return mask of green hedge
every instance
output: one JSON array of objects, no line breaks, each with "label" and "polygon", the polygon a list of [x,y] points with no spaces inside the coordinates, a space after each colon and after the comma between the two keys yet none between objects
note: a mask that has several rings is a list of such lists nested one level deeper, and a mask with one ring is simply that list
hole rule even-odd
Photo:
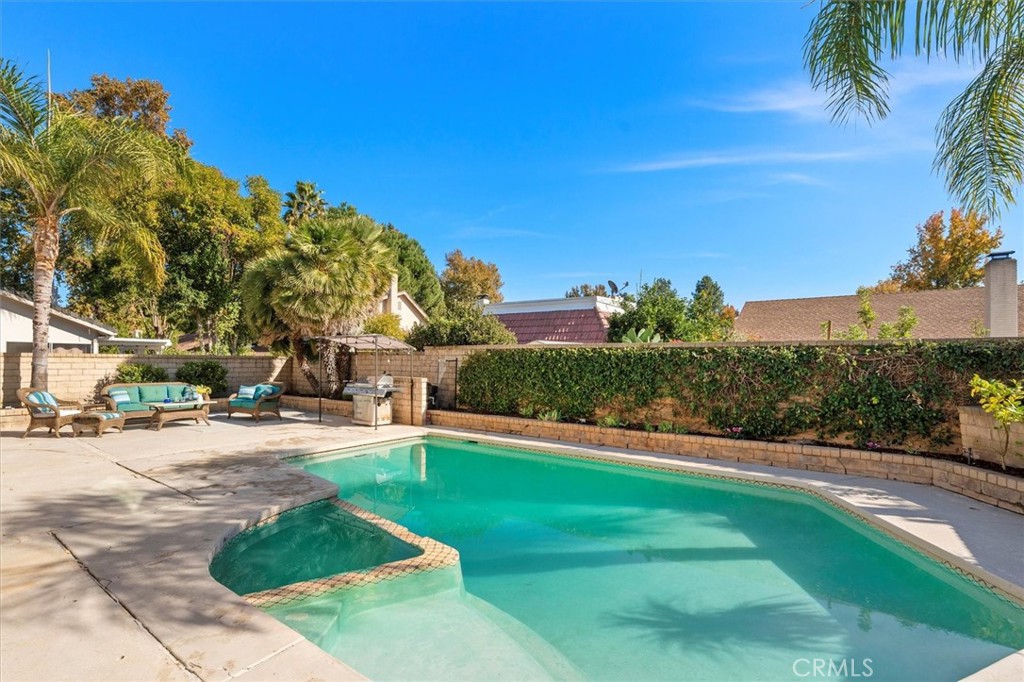
[{"label": "green hedge", "polygon": [[890,344],[761,346],[517,349],[484,351],[470,356],[459,373],[459,404],[479,412],[512,415],[555,409],[568,420],[594,420],[598,412],[613,409],[627,415],[665,397],[673,400],[677,410],[731,435],[760,439],[778,439],[811,430],[824,440],[848,437],[858,444],[900,445],[913,438],[936,446],[950,443],[957,429],[957,406],[971,403],[968,384],[973,374],[1006,380],[1024,373],[1024,340],[950,342],[903,342]]}]

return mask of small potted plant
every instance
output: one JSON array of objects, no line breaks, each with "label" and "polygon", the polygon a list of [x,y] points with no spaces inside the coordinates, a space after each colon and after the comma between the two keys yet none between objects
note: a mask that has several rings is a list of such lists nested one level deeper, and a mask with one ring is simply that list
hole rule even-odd
[{"label": "small potted plant", "polygon": [[210,400],[211,388],[205,385],[198,385],[194,387],[195,392],[199,395],[199,399],[204,402],[208,402]]}]

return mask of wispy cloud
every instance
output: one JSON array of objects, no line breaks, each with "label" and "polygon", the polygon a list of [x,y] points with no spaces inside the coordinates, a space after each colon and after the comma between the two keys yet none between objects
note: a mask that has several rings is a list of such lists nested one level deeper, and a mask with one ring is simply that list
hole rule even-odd
[{"label": "wispy cloud", "polygon": [[853,149],[840,151],[812,152],[779,150],[758,152],[724,151],[701,152],[672,156],[656,160],[631,163],[611,170],[617,173],[642,173],[726,166],[773,165],[792,163],[846,162],[862,160],[875,155],[873,151],[866,149]]},{"label": "wispy cloud", "polygon": [[730,258],[729,254],[723,252],[701,251],[683,251],[676,253],[658,253],[651,256],[653,260],[716,260]]},{"label": "wispy cloud", "polygon": [[[826,108],[827,97],[824,92],[814,90],[807,79],[798,80],[794,79],[768,86],[756,88],[747,92],[735,93],[719,97],[686,100],[686,105],[718,111],[733,113],[784,113],[807,121],[827,120],[831,117]],[[959,65],[947,62],[932,62],[910,61],[890,69],[888,86],[891,103],[924,88],[951,84],[966,83],[979,72],[977,67]]]},{"label": "wispy cloud", "polygon": [[750,113],[773,112],[787,113],[807,120],[823,120],[829,117],[825,107],[826,98],[823,94],[812,89],[808,83],[799,81],[792,81],[782,84],[727,96],[717,99],[689,100],[688,105],[729,113]]},{"label": "wispy cloud", "polygon": [[563,272],[547,273],[540,275],[539,279],[554,280],[584,280],[594,278],[600,279],[608,277],[606,272],[586,271],[577,271],[573,272]]},{"label": "wispy cloud", "polygon": [[459,238],[472,239],[495,239],[517,237],[546,237],[550,235],[544,233],[532,230],[512,228],[507,228],[483,226],[466,226],[455,231],[454,236]]},{"label": "wispy cloud", "polygon": [[832,185],[829,183],[817,177],[808,174],[795,172],[784,172],[767,175],[766,185],[792,184],[797,185],[827,187]]}]

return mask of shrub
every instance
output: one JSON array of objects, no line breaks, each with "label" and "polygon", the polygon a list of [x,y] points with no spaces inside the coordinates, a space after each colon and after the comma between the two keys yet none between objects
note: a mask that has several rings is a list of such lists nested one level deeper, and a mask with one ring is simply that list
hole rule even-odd
[{"label": "shrub", "polygon": [[443,316],[433,318],[425,325],[417,325],[410,332],[406,341],[420,350],[426,346],[489,345],[516,344],[516,337],[495,316],[483,314],[480,308],[474,304],[456,305]]},{"label": "shrub", "polygon": [[227,380],[228,371],[225,366],[213,360],[186,361],[176,372],[176,380],[194,385],[204,385],[209,387],[213,395],[221,395],[227,393],[229,386]]},{"label": "shrub", "polygon": [[401,319],[397,313],[381,313],[369,317],[363,324],[363,333],[368,334],[380,334],[404,341],[408,333],[401,328]]},{"label": "shrub", "polygon": [[967,385],[972,374],[1007,379],[1017,376],[1024,365],[1024,340],[957,342],[909,342],[861,345],[673,347],[579,348],[517,348],[473,353],[460,369],[459,403],[479,412],[516,415],[521,405],[543,405],[570,420],[594,420],[596,414],[609,413],[634,421],[648,421],[641,413],[655,404],[670,403],[676,414],[705,422],[706,430],[751,439],[777,439],[811,431],[824,440],[851,440],[861,448],[869,442],[890,446],[917,439],[935,447],[950,444],[958,428],[957,407],[969,401]]},{"label": "shrub", "polygon": [[135,363],[127,362],[122,364],[117,368],[116,379],[116,383],[149,383],[164,382],[169,380],[169,374],[164,368],[142,363]]}]

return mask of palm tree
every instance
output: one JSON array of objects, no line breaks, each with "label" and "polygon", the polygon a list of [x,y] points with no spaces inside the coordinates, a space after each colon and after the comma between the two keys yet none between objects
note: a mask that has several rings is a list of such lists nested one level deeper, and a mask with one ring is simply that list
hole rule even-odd
[{"label": "palm tree", "polygon": [[310,182],[296,181],[295,192],[287,192],[283,204],[285,210],[284,219],[289,228],[294,227],[302,221],[319,217],[325,214],[328,206],[323,197],[323,191],[318,189],[315,183]]},{"label": "palm tree", "polygon": [[54,278],[62,230],[72,216],[85,228],[98,248],[111,247],[122,256],[140,264],[148,278],[157,283],[163,278],[163,252],[156,237],[109,201],[118,186],[133,180],[148,182],[164,176],[174,165],[176,149],[126,119],[102,120],[49,104],[47,94],[37,78],[25,76],[13,61],[0,61],[0,182],[6,187],[17,187],[27,199],[27,212],[33,227],[33,351],[31,385],[47,387],[48,337]]},{"label": "palm tree", "polygon": [[885,57],[895,60],[901,55],[908,32],[912,30],[915,54],[948,58],[957,63],[965,60],[984,64],[980,74],[945,108],[936,130],[938,148],[934,168],[945,173],[947,187],[967,209],[997,216],[1001,205],[1011,205],[1024,177],[1024,3],[1001,0],[920,0],[914,4],[914,15],[905,0],[823,0],[805,40],[804,57],[814,88],[825,88],[834,121],[845,122],[853,115],[871,121],[888,115],[888,75],[879,62]]},{"label": "palm tree", "polygon": [[[306,342],[308,338],[353,331],[389,287],[394,262],[378,225],[365,216],[350,216],[342,218],[317,218],[301,222],[287,238],[284,246],[250,263],[241,280],[241,295],[244,313],[264,344],[288,344],[307,380],[319,390],[319,381],[310,364]],[[332,364],[328,373],[332,394],[339,384]],[[321,344],[321,350],[327,360],[326,344]]]}]

